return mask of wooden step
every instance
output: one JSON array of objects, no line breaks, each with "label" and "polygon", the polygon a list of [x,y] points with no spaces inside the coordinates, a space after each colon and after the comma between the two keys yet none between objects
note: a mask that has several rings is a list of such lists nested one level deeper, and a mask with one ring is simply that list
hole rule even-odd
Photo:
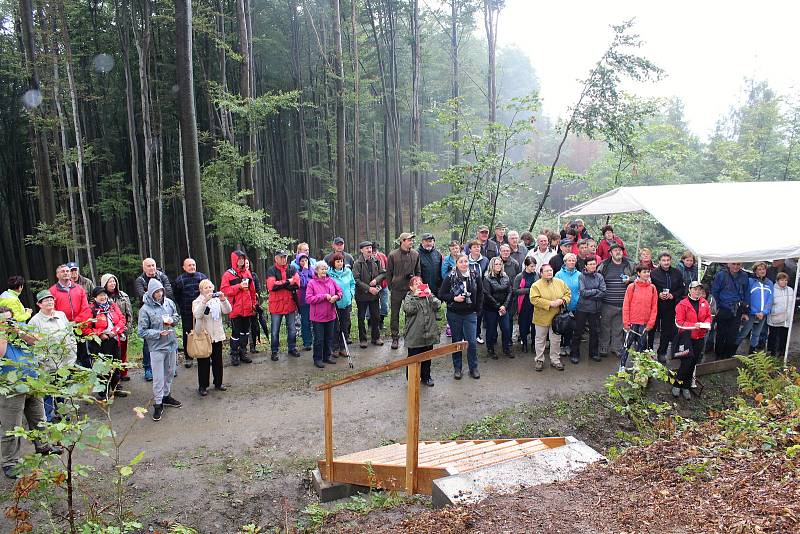
[{"label": "wooden step", "polygon": [[487,454],[464,459],[454,464],[448,464],[448,467],[452,467],[462,473],[479,469],[525,456],[531,456],[538,452],[549,449],[546,444],[540,444],[536,445],[530,445],[523,447],[512,447],[505,450],[498,454]]},{"label": "wooden step", "polygon": [[429,459],[425,465],[449,466],[460,460],[483,454],[494,454],[504,450],[510,447],[514,447],[520,445],[514,440],[498,440],[495,442],[485,442],[481,444],[467,449],[460,454],[454,454],[446,455],[440,458]]},{"label": "wooden step", "polygon": [[[453,443],[455,444],[444,445],[439,447],[426,449],[423,453],[419,454],[418,459],[418,465],[424,462],[429,464],[431,458],[435,458],[468,450],[472,446],[467,443]],[[394,458],[386,463],[395,464],[400,461],[405,465],[405,453],[400,457]]]},{"label": "wooden step", "polygon": [[[443,445],[437,442],[433,443],[420,443],[418,459],[432,454],[436,454],[440,451],[450,450],[456,448],[460,448],[467,447],[469,444],[461,443],[446,442]],[[381,458],[380,463],[392,464],[399,460],[405,462],[406,444],[402,444],[402,451],[395,451],[395,454],[386,456]]]}]

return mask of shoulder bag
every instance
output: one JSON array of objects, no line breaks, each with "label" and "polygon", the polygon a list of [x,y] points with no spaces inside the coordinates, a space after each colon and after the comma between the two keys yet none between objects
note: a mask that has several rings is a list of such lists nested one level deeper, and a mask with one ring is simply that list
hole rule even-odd
[{"label": "shoulder bag", "polygon": [[199,331],[195,328],[196,324],[196,320],[193,319],[193,330],[187,335],[186,352],[190,357],[200,359],[209,358],[212,352],[212,339],[206,330]]}]

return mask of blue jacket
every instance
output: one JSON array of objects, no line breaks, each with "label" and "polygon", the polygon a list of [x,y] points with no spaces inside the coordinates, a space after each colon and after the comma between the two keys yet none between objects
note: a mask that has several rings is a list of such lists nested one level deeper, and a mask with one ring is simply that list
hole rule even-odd
[{"label": "blue jacket", "polygon": [[203,279],[207,279],[206,275],[200,272],[196,272],[192,274],[182,272],[173,283],[173,290],[175,301],[183,315],[190,315],[192,312],[192,305],[194,301],[200,294],[199,288],[199,284]]},{"label": "blue jacket", "polygon": [[488,267],[489,259],[485,256],[482,255],[479,260],[473,260],[468,254],[469,264],[469,268],[475,273],[477,277],[482,278]]},{"label": "blue jacket", "polygon": [[769,314],[771,310],[773,298],[773,282],[767,278],[760,280],[754,276],[749,279],[750,311],[751,314],[761,313],[764,314]]},{"label": "blue jacket", "polygon": [[555,277],[561,280],[569,287],[571,294],[571,299],[567,307],[569,311],[575,311],[579,302],[580,294],[580,279],[582,275],[576,268],[571,271],[568,270],[565,264],[556,274]]},{"label": "blue jacket", "polygon": [[442,281],[449,275],[452,270],[456,265],[456,260],[451,255],[447,255],[444,259],[442,263],[441,271],[442,275]]},{"label": "blue jacket", "polygon": [[32,353],[26,349],[13,344],[10,340],[7,344],[6,354],[1,357],[19,364],[19,366],[4,365],[0,370],[0,374],[6,374],[13,370],[15,370],[24,375],[35,378],[39,375],[36,370],[37,364],[36,360]]},{"label": "blue jacket", "polygon": [[735,275],[731,274],[729,270],[723,269],[716,274],[713,281],[711,291],[714,298],[717,303],[718,308],[723,308],[736,314],[738,305],[741,303],[747,307],[749,303],[748,293],[749,289],[749,282],[747,274],[741,270]]},{"label": "blue jacket", "polygon": [[345,264],[345,267],[341,270],[329,269],[328,274],[342,290],[342,298],[336,302],[337,308],[342,309],[346,308],[351,305],[355,292],[355,280],[350,267]]}]

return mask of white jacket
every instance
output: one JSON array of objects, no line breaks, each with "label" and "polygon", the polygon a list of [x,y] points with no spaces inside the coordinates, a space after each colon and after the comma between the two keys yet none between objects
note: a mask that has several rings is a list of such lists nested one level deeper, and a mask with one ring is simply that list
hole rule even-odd
[{"label": "white jacket", "polygon": [[51,372],[58,368],[74,365],[77,358],[77,343],[73,328],[73,324],[69,322],[63,312],[54,309],[53,315],[49,317],[40,312],[34,315],[30,320],[28,324],[35,332],[43,337],[44,352],[36,354],[46,369]]},{"label": "white jacket", "polygon": [[767,318],[767,325],[777,327],[790,327],[789,322],[791,309],[795,301],[794,290],[787,285],[784,289],[777,284],[775,284],[773,290],[773,301],[771,311]]}]

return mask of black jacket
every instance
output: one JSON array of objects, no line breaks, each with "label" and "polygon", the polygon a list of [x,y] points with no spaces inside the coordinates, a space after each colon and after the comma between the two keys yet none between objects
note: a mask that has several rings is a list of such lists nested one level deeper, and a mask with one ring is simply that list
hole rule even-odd
[{"label": "black jacket", "polygon": [[[141,273],[139,277],[135,280],[135,291],[140,302],[143,302],[144,295],[146,294],[150,278],[145,275],[145,273]],[[156,275],[152,278],[157,278],[164,288],[165,296],[174,301],[173,289],[171,284],[167,275],[159,270],[157,270]]]},{"label": "black jacket", "polygon": [[[439,299],[447,303],[448,310],[461,315],[468,315],[482,310],[484,295],[483,286],[481,277],[476,275],[474,271],[470,270],[470,277],[465,279],[455,267],[448,276],[444,279],[438,295]],[[470,293],[468,301],[460,302],[453,301],[455,297],[464,294],[465,289]]]},{"label": "black jacket", "polygon": [[503,272],[501,277],[484,276],[484,299],[483,306],[485,310],[496,311],[503,305],[510,312],[510,306],[513,292],[511,286],[511,278]]},{"label": "black jacket", "polygon": [[379,295],[374,295],[369,292],[370,283],[373,279],[376,280],[376,287],[381,290],[380,283],[386,276],[386,271],[381,265],[377,258],[373,256],[370,260],[365,259],[362,253],[355,261],[352,271],[356,285],[355,298],[356,302],[362,302],[375,301],[379,299]]},{"label": "black jacket", "polygon": [[443,260],[441,253],[435,248],[429,251],[420,245],[418,249],[422,279],[430,288],[433,293],[437,295],[442,283],[442,276],[441,271]]},{"label": "black jacket", "polygon": [[687,296],[687,289],[684,284],[682,273],[677,269],[671,266],[666,272],[658,265],[651,273],[651,281],[655,286],[659,294],[665,289],[670,289],[670,293],[674,296],[672,300],[665,300],[659,299],[658,304],[658,308],[669,307],[674,308],[683,298]]}]

